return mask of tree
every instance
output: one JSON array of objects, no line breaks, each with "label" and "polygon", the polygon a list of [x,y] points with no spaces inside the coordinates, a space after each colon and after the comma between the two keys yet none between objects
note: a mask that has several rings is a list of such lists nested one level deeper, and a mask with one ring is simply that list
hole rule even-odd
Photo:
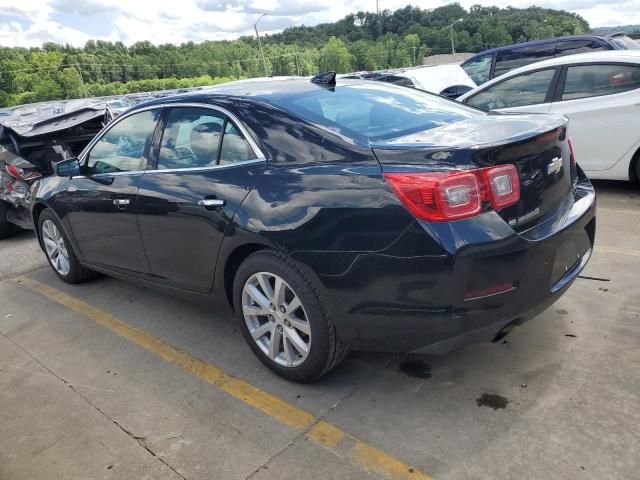
[{"label": "tree", "polygon": [[[565,11],[533,7],[523,9],[473,6],[467,11],[458,4],[454,3],[430,10],[412,6],[376,13],[360,11],[346,16],[337,22],[287,28],[283,32],[264,36],[263,41],[270,73],[281,75],[299,74],[309,75],[328,70],[343,72],[355,70],[374,70],[412,65],[415,51],[417,64],[428,53],[449,53],[451,49],[449,25],[459,18],[464,19],[453,28],[456,51],[478,52],[486,48],[539,38],[576,34],[589,31],[589,25],[583,17]],[[40,48],[16,48],[0,47],[0,107],[41,100],[85,96],[115,94],[137,91],[210,84],[221,81],[265,75],[256,40],[252,35],[229,41],[188,42],[181,45],[154,44],[150,41],[139,41],[127,47],[121,42],[90,40],[81,48],[48,42]]]},{"label": "tree", "polygon": [[352,57],[343,41],[335,37],[331,37],[325,46],[321,49],[320,56],[320,64],[319,66],[321,71],[334,71],[340,73],[348,72],[351,68],[352,64]]},{"label": "tree", "polygon": [[76,68],[65,68],[60,72],[58,82],[65,98],[68,99],[82,97],[84,94],[83,82],[81,76]]}]

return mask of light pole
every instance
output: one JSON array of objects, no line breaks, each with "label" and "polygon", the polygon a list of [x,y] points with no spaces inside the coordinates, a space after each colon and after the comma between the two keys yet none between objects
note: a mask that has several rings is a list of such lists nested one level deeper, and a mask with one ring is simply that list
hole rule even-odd
[{"label": "light pole", "polygon": [[265,58],[263,49],[260,37],[258,31],[257,25],[264,16],[268,14],[264,13],[258,18],[258,19],[254,25],[255,32],[257,37],[259,48],[264,69],[265,73],[265,76],[269,76]]},{"label": "light pole", "polygon": [[413,65],[415,68],[416,64],[416,51],[418,47],[414,47],[416,46],[412,47],[411,48],[413,52]]},{"label": "light pole", "polygon": [[456,60],[456,55],[454,42],[453,33],[453,26],[458,23],[463,21],[463,18],[459,18],[449,26],[450,31],[451,47],[452,51],[453,59]]}]

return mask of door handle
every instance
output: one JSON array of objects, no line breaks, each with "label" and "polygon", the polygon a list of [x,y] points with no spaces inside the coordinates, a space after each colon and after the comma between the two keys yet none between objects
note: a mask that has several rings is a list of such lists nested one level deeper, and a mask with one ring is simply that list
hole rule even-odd
[{"label": "door handle", "polygon": [[130,200],[128,199],[115,199],[114,201],[113,199],[113,204],[118,207],[118,208],[123,209],[127,206],[130,205]]},{"label": "door handle", "polygon": [[198,205],[203,206],[206,208],[209,207],[218,207],[226,205],[226,201],[221,199],[210,198],[206,198],[198,201]]}]

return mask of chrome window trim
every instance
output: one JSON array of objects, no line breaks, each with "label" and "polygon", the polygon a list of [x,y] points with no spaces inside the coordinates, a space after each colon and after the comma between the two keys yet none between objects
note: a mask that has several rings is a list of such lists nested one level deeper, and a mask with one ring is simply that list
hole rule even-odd
[{"label": "chrome window trim", "polygon": [[[190,102],[182,102],[178,103],[170,103],[156,104],[131,111],[124,114],[118,117],[112,122],[90,142],[79,156],[79,161],[82,165],[90,151],[115,125],[127,118],[135,114],[158,109],[178,107],[179,108],[200,108],[212,110],[227,116],[249,144],[257,158],[245,161],[222,165],[218,165],[210,167],[198,167],[162,170],[152,169],[142,171],[143,173],[158,172],[205,170],[245,164],[260,161],[266,162],[266,157],[240,121],[234,114],[224,108],[214,105],[204,103]],[[117,172],[105,175],[130,174],[139,173],[140,171],[129,171],[125,172]],[[104,174],[97,174],[92,176],[103,175]],[[80,176],[72,178],[82,178]]]},{"label": "chrome window trim", "polygon": [[245,166],[250,164],[265,163],[267,159],[261,158],[225,164],[206,167],[198,167],[157,170],[159,169],[146,170],[128,171],[108,173],[109,172],[95,174],[90,176],[82,175],[73,176],[71,179],[80,179],[101,178],[115,176],[122,176],[129,175],[133,176],[146,174],[183,173],[187,172],[192,173],[204,172],[220,170],[241,166]]},{"label": "chrome window trim", "polygon": [[202,172],[219,170],[224,169],[251,164],[257,163],[261,163],[266,162],[266,158],[258,158],[256,159],[248,160],[239,162],[229,163],[206,167],[191,167],[171,169],[152,169],[144,171],[145,174],[179,173],[184,172],[193,172],[191,173],[202,171]]}]

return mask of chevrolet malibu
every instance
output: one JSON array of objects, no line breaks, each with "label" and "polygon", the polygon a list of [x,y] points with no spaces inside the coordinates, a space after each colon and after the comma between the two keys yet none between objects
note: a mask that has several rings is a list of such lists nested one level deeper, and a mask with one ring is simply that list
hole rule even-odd
[{"label": "chevrolet malibu", "polygon": [[595,192],[573,156],[567,133],[567,120],[562,116],[489,114],[422,91],[362,80],[336,81],[333,72],[312,78],[248,82],[157,100],[129,109],[107,126],[77,158],[56,162],[55,175],[39,181],[31,212],[41,245],[54,272],[66,283],[83,282],[99,272],[209,305],[214,313],[224,306],[233,308],[249,347],[266,366],[291,381],[312,381],[335,367],[351,349],[441,354],[468,342],[494,339],[546,309],[565,292],[590,258],[595,236]]}]

